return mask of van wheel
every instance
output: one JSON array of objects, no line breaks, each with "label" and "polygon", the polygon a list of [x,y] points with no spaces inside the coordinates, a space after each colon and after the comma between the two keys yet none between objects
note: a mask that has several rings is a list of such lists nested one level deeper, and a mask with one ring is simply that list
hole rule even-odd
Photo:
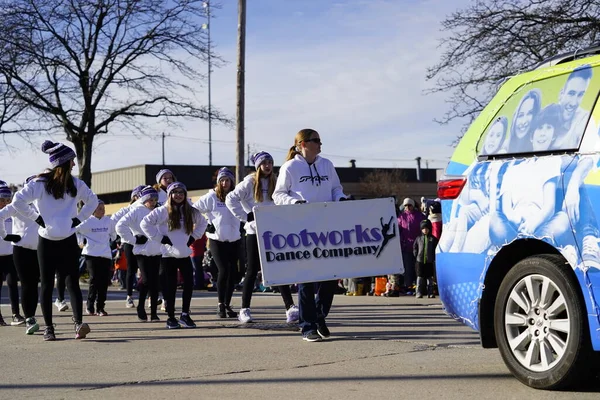
[{"label": "van wheel", "polygon": [[565,260],[557,255],[541,255],[526,258],[515,265],[509,272],[501,283],[496,300],[494,318],[496,338],[501,355],[508,368],[515,377],[526,385],[539,389],[554,389],[563,388],[570,385],[580,378],[582,367],[591,351],[585,308],[578,289],[579,285]]}]

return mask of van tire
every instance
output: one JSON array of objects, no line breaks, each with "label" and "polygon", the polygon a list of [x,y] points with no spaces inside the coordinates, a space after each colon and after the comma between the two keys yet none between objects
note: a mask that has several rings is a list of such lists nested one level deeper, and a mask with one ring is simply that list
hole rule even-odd
[{"label": "van tire", "polygon": [[[558,389],[570,386],[580,379],[585,377],[582,372],[587,359],[592,355],[586,311],[579,289],[579,284],[574,276],[569,264],[559,255],[546,254],[529,257],[519,262],[507,273],[500,286],[496,299],[494,313],[494,327],[497,343],[502,357],[507,367],[518,380],[531,387],[539,389]],[[545,349],[548,356],[544,357],[540,349]]]}]

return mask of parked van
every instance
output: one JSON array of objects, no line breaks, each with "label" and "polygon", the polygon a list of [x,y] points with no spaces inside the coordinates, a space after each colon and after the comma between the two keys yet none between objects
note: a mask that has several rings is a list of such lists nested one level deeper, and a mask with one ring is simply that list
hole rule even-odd
[{"label": "parked van", "polygon": [[507,81],[472,124],[458,145],[438,187],[438,195],[442,202],[443,233],[437,251],[437,281],[441,299],[448,314],[479,332],[483,348],[498,347],[508,368],[520,381],[534,388],[555,389],[573,385],[599,368],[600,342],[600,105],[600,47],[552,58],[541,67],[518,75]]}]

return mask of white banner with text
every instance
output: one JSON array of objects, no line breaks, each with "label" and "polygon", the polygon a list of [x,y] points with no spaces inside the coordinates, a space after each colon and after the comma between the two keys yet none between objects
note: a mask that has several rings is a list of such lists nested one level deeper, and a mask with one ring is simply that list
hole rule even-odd
[{"label": "white banner with text", "polygon": [[325,203],[311,203],[280,206],[258,207],[254,208],[263,279],[263,285],[268,286],[374,276],[404,273],[400,244],[399,230],[393,198],[375,199]]}]

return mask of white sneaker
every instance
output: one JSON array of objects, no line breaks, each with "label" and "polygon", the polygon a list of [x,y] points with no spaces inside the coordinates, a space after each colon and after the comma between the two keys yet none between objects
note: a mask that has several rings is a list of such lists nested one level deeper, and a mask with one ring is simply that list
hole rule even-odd
[{"label": "white sneaker", "polygon": [[54,303],[54,304],[57,308],[59,312],[65,311],[69,309],[69,307],[65,300],[61,301],[57,298]]},{"label": "white sneaker", "polygon": [[134,302],[132,298],[128,296],[126,300],[126,307],[129,308],[134,308],[135,306]]},{"label": "white sneaker", "polygon": [[163,298],[162,303],[160,309],[162,311],[166,311],[166,302]]},{"label": "white sneaker", "polygon": [[297,306],[293,305],[286,311],[286,323],[295,323],[299,321],[299,310]]},{"label": "white sneaker", "polygon": [[239,310],[238,320],[242,323],[249,323],[253,322],[253,320],[251,314],[250,308],[243,308]]}]

